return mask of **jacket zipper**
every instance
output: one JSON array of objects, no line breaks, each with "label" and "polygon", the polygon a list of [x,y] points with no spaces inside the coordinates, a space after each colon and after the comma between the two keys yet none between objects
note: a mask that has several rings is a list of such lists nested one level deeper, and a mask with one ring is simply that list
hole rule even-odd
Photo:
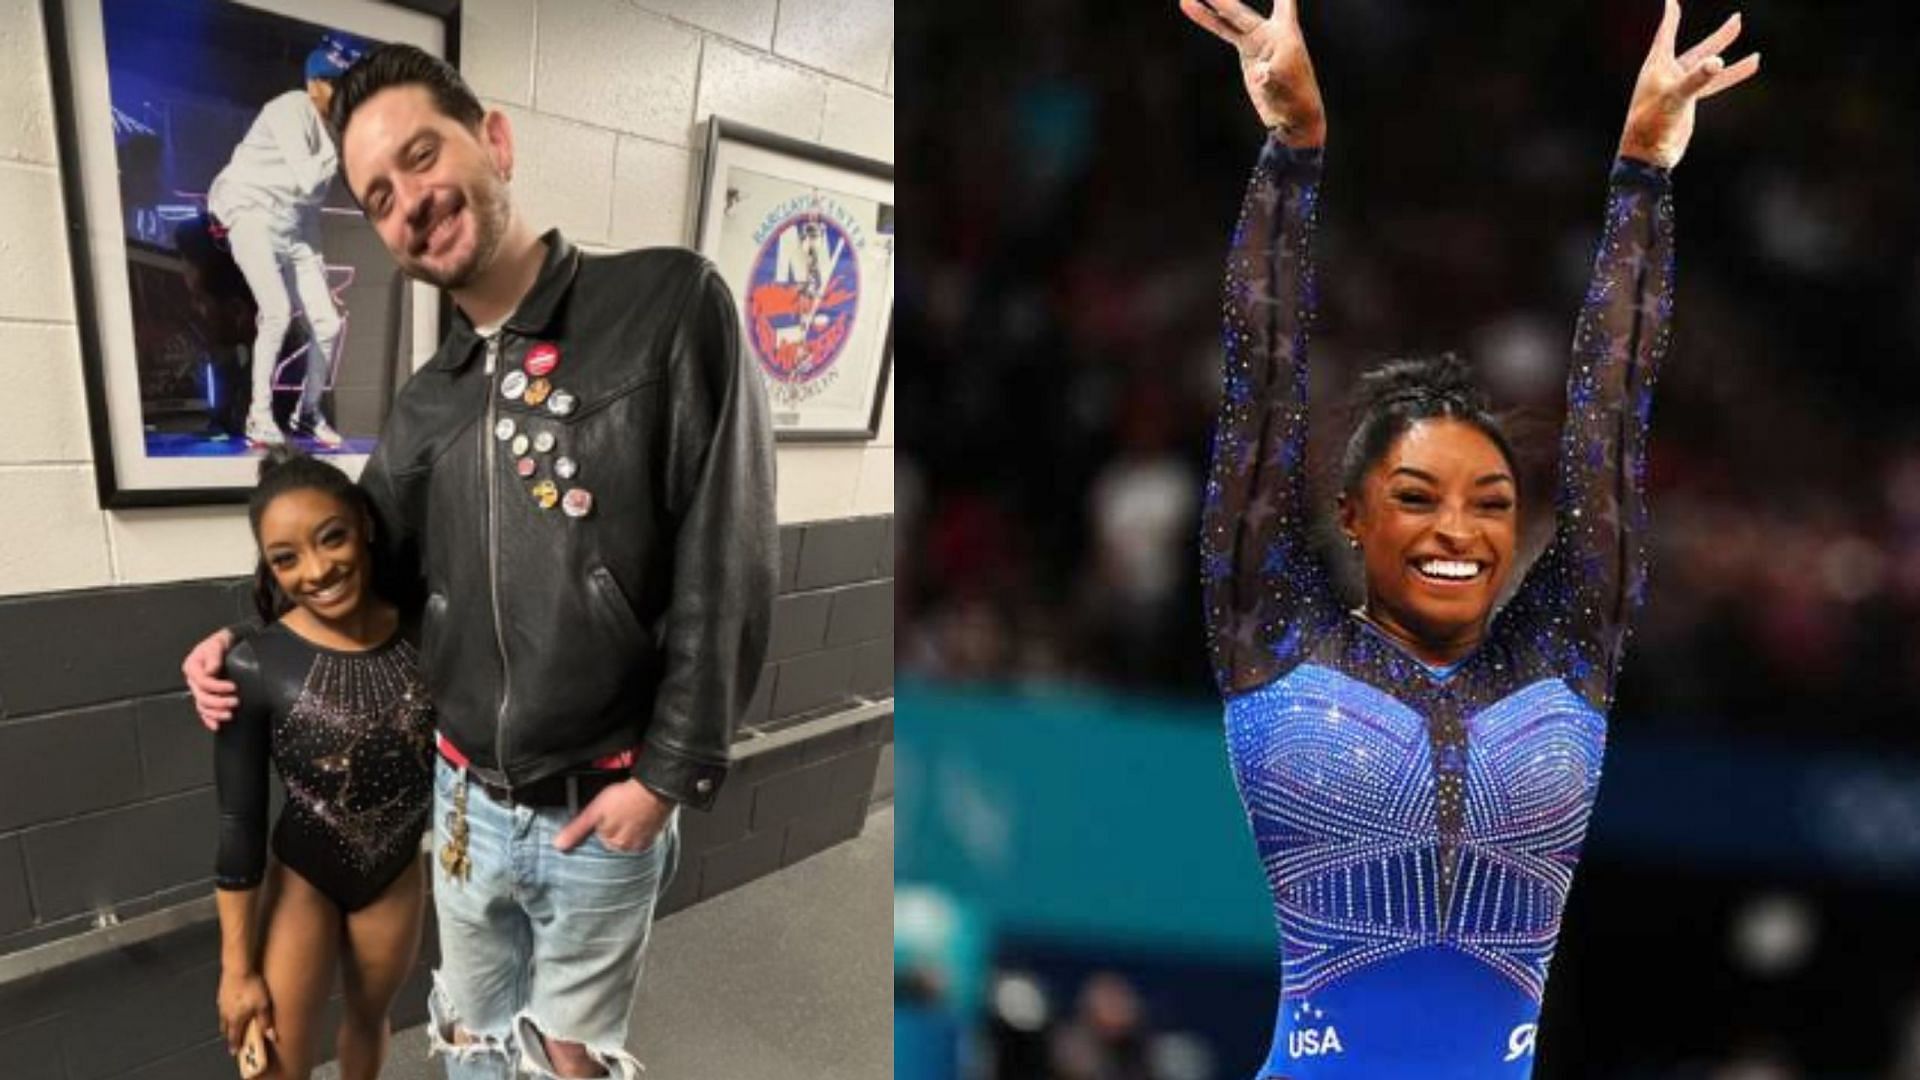
[{"label": "jacket zipper", "polygon": [[512,783],[508,768],[504,742],[508,701],[511,693],[511,675],[504,634],[498,583],[498,514],[494,427],[497,422],[498,390],[493,380],[499,369],[500,336],[497,332],[487,340],[487,417],[481,431],[485,469],[488,546],[488,574],[491,606],[497,647],[501,664],[503,687],[497,713],[495,752],[497,766],[510,788]]}]

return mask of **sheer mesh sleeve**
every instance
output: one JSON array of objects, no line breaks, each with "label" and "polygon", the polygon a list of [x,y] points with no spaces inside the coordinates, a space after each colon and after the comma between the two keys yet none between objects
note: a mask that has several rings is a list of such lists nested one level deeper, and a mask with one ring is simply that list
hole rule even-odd
[{"label": "sheer mesh sleeve", "polygon": [[222,725],[215,739],[215,772],[218,813],[218,843],[215,882],[218,889],[250,889],[260,884],[266,860],[269,805],[269,763],[271,712],[259,663],[251,642],[242,641],[228,652],[225,671],[236,685],[239,702],[232,718]]},{"label": "sheer mesh sleeve", "polygon": [[1201,556],[1209,645],[1216,680],[1223,695],[1252,689],[1285,673],[1302,658],[1314,632],[1339,611],[1327,570],[1312,547],[1305,456],[1307,444],[1307,339],[1316,296],[1310,244],[1316,221],[1322,165],[1320,149],[1294,150],[1269,137],[1251,179],[1232,238],[1224,290],[1224,383],[1202,523]]},{"label": "sheer mesh sleeve", "polygon": [[1547,654],[1548,661],[1590,702],[1604,711],[1611,703],[1629,616],[1644,596],[1647,519],[1645,492],[1647,441],[1654,379],[1669,342],[1673,276],[1672,211],[1669,174],[1663,169],[1622,157],[1612,172],[1604,230],[1574,339],[1558,471],[1555,535],[1504,616],[1506,631],[1531,636]]}]

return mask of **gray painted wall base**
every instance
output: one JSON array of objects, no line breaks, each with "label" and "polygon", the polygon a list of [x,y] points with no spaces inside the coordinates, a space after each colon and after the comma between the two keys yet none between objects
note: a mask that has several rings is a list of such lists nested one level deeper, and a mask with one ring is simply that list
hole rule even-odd
[{"label": "gray painted wall base", "polygon": [[[226,1076],[233,1066],[217,1040],[213,1006],[219,978],[219,933],[209,898],[210,882],[197,899],[151,915],[0,959],[0,1057],[7,1080],[84,1080],[117,1076],[153,1080]],[[683,859],[661,903],[661,916],[710,898],[858,836],[866,821],[882,750],[892,743],[892,702],[868,704],[753,740],[739,748],[735,771],[712,813],[683,812]],[[423,1023],[431,970],[439,961],[431,906],[422,957],[396,1001],[392,1020],[396,1029]],[[329,1028],[339,1020],[336,994],[325,1021]]]},{"label": "gray painted wall base", "polygon": [[[210,898],[215,819],[211,744],[180,687],[179,660],[209,630],[245,616],[246,581],[221,580],[0,598],[0,1057],[6,1077],[199,1077],[229,1074],[231,1062],[210,1040],[218,951]],[[712,897],[859,834],[872,801],[892,793],[892,521],[885,516],[783,527],[781,595],[776,603],[773,647],[735,745],[736,764],[713,811],[683,813],[684,854],[679,872],[663,899],[663,914]],[[428,956],[401,1001],[423,1003]]]}]

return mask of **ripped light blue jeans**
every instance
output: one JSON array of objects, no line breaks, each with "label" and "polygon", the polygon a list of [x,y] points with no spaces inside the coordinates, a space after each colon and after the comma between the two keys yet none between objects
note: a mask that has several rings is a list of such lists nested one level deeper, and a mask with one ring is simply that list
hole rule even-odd
[{"label": "ripped light blue jeans", "polygon": [[[612,1077],[636,1080],[641,1067],[625,1046],[634,994],[640,977],[656,900],[670,879],[678,857],[678,811],[648,850],[632,853],[609,848],[594,834],[568,853],[553,848],[554,837],[573,816],[569,808],[535,809],[496,803],[461,771],[441,759],[435,777],[434,894],[442,958],[429,1003],[433,1051],[445,1057],[449,1080],[508,1080],[556,1075],[539,1036],[581,1044]],[[457,787],[465,782],[470,873],[464,880],[450,877],[436,855],[445,841]],[[456,1046],[450,1039],[456,1027],[471,1040]]]}]

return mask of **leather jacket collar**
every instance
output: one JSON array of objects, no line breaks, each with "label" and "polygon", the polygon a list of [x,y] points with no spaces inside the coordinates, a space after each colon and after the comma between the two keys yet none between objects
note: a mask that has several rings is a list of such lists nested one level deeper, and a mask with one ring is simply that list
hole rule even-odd
[{"label": "leather jacket collar", "polygon": [[[540,238],[547,247],[543,265],[533,286],[504,325],[518,334],[536,337],[549,328],[560,304],[570,290],[579,266],[579,251],[556,229],[551,229]],[[454,312],[447,344],[434,366],[447,371],[458,371],[471,361],[482,341],[468,316],[455,305],[450,305]]]}]

